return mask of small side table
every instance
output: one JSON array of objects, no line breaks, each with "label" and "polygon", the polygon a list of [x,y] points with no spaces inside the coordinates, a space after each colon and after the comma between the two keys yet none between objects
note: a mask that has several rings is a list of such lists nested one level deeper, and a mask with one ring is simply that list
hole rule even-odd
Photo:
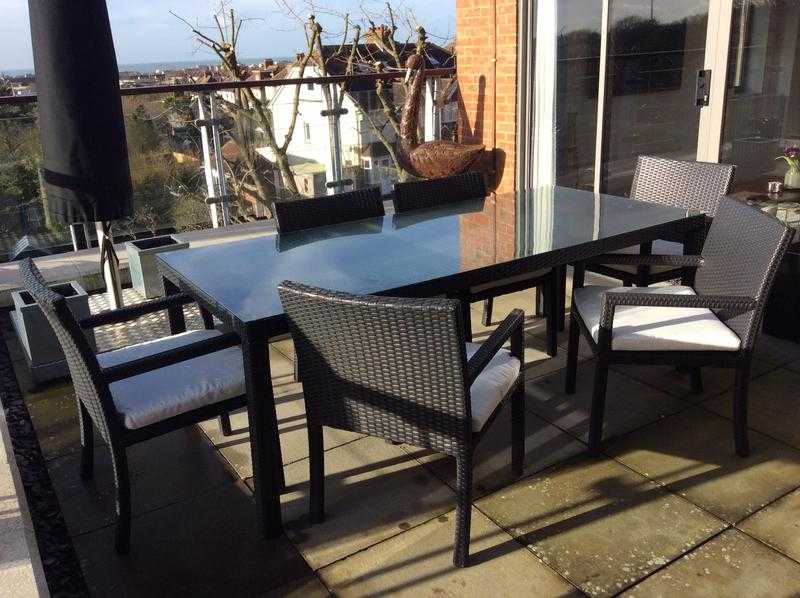
[{"label": "small side table", "polygon": [[[786,190],[779,195],[759,194],[749,195],[745,197],[746,201],[750,204],[758,207],[767,213],[771,214],[789,226],[800,230],[800,190]],[[800,239],[796,237],[795,242],[797,243]]]},{"label": "small side table", "polygon": [[798,299],[798,290],[800,290],[800,190],[785,190],[782,194],[775,196],[764,194],[758,194],[746,197],[747,202],[774,216],[789,226],[798,231],[778,271],[766,309],[764,323],[764,332],[776,337],[800,343],[800,303]]}]

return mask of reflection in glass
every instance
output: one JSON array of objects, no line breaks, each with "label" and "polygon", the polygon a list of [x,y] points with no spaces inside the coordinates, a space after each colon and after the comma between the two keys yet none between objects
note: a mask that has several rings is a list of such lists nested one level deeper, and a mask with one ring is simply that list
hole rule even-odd
[{"label": "reflection in glass", "polygon": [[594,181],[595,141],[597,126],[597,103],[601,34],[602,0],[562,0],[557,3],[558,11],[557,17],[556,132],[556,184],[564,186],[591,190]]},{"label": "reflection in glass", "polygon": [[721,161],[737,165],[736,191],[763,193],[769,180],[783,180],[786,165],[774,160],[784,146],[800,143],[800,15],[800,3],[795,0],[734,0],[730,51],[728,60],[727,91]]},{"label": "reflection in glass", "polygon": [[709,1],[690,0],[610,0],[608,53],[604,134],[603,167],[601,191],[626,196],[632,181],[636,160],[639,155],[656,155],[678,159],[696,159],[700,108],[695,105],[696,72],[704,68]]}]

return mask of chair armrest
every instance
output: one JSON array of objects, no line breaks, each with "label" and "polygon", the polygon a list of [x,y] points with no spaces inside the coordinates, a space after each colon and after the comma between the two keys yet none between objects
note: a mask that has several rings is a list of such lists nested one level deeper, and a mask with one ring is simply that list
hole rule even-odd
[{"label": "chair armrest", "polygon": [[695,267],[701,267],[704,262],[702,256],[688,255],[662,255],[640,254],[617,254],[604,254],[588,258],[583,262],[591,264],[650,266]]},{"label": "chair armrest", "polygon": [[613,328],[613,320],[616,307],[623,306],[663,307],[720,309],[741,312],[749,311],[756,307],[755,299],[743,296],[711,295],[704,296],[625,292],[604,292],[602,296],[602,301],[600,319],[600,326],[609,330]]},{"label": "chair armrest", "polygon": [[475,381],[491,360],[499,351],[507,340],[511,339],[511,353],[522,362],[523,358],[523,336],[524,314],[522,310],[514,309],[501,323],[498,327],[480,347],[467,363],[468,379],[470,385]]},{"label": "chair armrest", "polygon": [[191,295],[183,293],[164,297],[117,309],[101,312],[80,320],[79,325],[84,329],[90,329],[105,325],[121,323],[135,319],[148,314],[191,303],[195,301]]},{"label": "chair armrest", "polygon": [[231,332],[207,339],[120,364],[106,368],[101,368],[101,373],[108,384],[165,367],[191,359],[212,353],[231,347],[239,345],[241,341],[236,333]]}]

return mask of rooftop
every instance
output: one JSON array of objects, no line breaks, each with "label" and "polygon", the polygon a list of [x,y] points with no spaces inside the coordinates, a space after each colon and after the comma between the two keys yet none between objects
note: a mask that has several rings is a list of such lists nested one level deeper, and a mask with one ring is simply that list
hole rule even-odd
[{"label": "rooftop", "polygon": [[[451,555],[455,499],[453,462],[407,446],[332,430],[325,437],[328,490],[326,523],[311,526],[307,519],[307,447],[302,396],[293,376],[291,341],[276,343],[270,350],[288,492],[282,496],[287,536],[269,542],[254,535],[250,459],[245,412],[233,415],[234,436],[222,437],[214,420],[141,445],[132,450],[134,538],[131,556],[122,558],[113,553],[113,475],[102,451],[93,483],[82,483],[77,475],[79,444],[71,384],[62,382],[34,389],[26,379],[24,360],[6,322],[0,356],[9,351],[90,593],[142,596],[165,593],[203,595],[396,595],[529,593],[533,587],[542,595],[657,595],[675,592],[722,594],[777,593],[800,583],[800,545],[793,530],[800,498],[800,419],[789,390],[800,387],[800,346],[764,337],[755,362],[751,397],[753,457],[742,460],[731,453],[728,396],[733,376],[710,368],[702,395],[692,394],[684,377],[668,367],[620,368],[612,373],[607,418],[610,439],[600,458],[587,457],[585,442],[593,360],[585,355],[579,367],[579,394],[567,398],[563,393],[564,351],[554,360],[544,354],[543,321],[529,318],[526,325],[526,476],[512,483],[508,473],[509,425],[497,424],[478,449],[472,531],[474,562],[468,569],[453,569]],[[148,317],[144,326],[103,332],[98,342],[107,348],[167,331],[163,320]],[[532,310],[531,293],[506,296],[496,302],[496,321],[514,306]],[[472,313],[478,340],[486,337],[477,306]],[[105,308],[102,296],[92,297],[93,311]],[[187,311],[189,325],[199,326],[197,315]]]}]

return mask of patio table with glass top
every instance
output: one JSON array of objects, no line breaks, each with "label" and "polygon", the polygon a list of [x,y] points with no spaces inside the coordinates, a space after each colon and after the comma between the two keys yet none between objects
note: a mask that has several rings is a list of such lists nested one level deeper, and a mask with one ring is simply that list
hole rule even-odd
[{"label": "patio table with glass top", "polygon": [[[268,340],[289,331],[277,292],[277,286],[286,279],[351,293],[407,296],[468,295],[469,288],[547,268],[555,268],[600,254],[664,238],[685,238],[685,253],[697,253],[705,228],[705,216],[661,205],[564,188],[552,187],[428,209],[297,232],[159,254],[159,266],[168,293],[186,292],[240,335],[244,359],[255,498],[260,528],[268,538],[281,533],[280,494],[283,488],[283,473],[274,400],[270,381]],[[469,304],[461,307],[469,320]]]}]

